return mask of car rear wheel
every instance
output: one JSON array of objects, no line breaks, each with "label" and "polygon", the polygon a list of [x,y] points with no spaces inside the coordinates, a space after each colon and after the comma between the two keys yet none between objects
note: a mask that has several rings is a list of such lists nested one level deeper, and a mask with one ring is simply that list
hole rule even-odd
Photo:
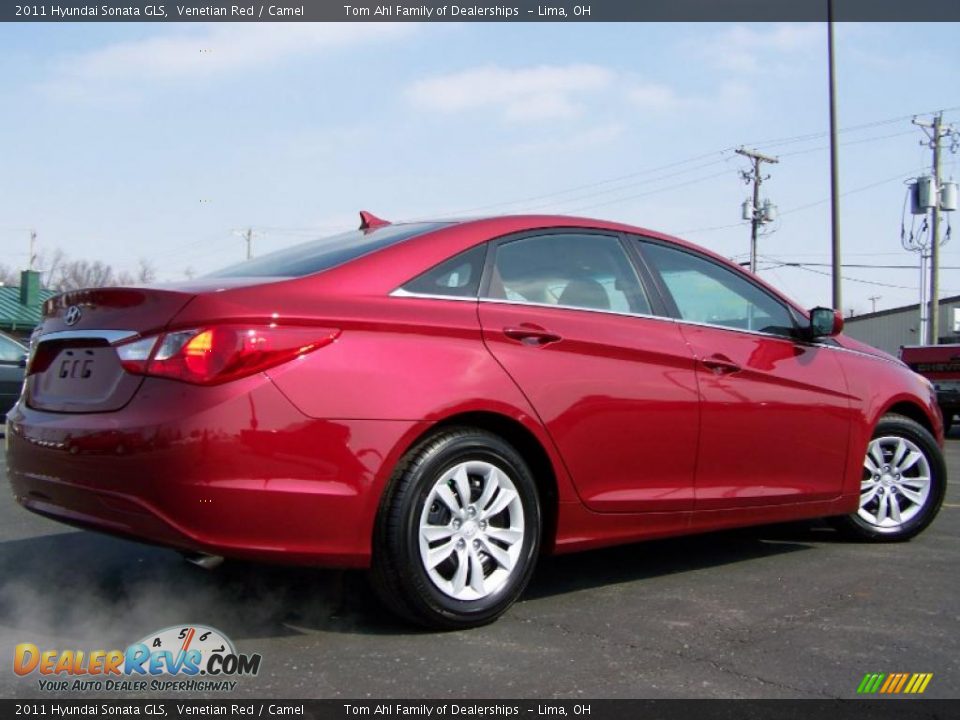
[{"label": "car rear wheel", "polygon": [[859,507],[857,512],[838,520],[839,527],[855,538],[870,541],[890,542],[910,539],[927,527],[937,515],[945,493],[946,471],[943,455],[931,434],[917,422],[899,415],[887,415],[878,423],[865,455]]},{"label": "car rear wheel", "polygon": [[514,448],[498,436],[476,428],[452,428],[439,433],[411,450],[396,469],[377,518],[371,581],[386,606],[408,620],[437,629],[457,629],[483,625],[496,619],[519,597],[530,579],[539,548],[541,521],[537,489],[527,464]]}]

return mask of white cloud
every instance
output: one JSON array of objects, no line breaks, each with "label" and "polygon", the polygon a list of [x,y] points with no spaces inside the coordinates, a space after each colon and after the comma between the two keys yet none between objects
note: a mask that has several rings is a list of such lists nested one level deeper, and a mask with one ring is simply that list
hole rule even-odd
[{"label": "white cloud", "polygon": [[[591,104],[614,109],[625,100],[634,108],[646,114],[660,114],[681,111],[716,112],[730,113],[752,97],[749,88],[741,83],[727,82],[716,85],[709,95],[683,95],[670,85],[645,80],[601,66],[576,64],[564,66],[539,66],[519,68],[485,66],[419,80],[407,88],[406,95],[411,104],[418,109],[452,114],[469,111],[488,111],[510,121],[561,119],[584,115]],[[610,126],[605,126],[603,137],[608,135]],[[531,148],[539,145],[542,140],[530,144]]]},{"label": "white cloud", "polygon": [[612,144],[621,138],[625,132],[625,126],[620,123],[610,123],[592,127],[581,131],[532,140],[512,146],[510,152],[529,154],[563,155],[586,150],[593,150],[598,147]]},{"label": "white cloud", "polygon": [[759,72],[771,63],[781,63],[819,48],[825,49],[825,30],[822,24],[806,24],[784,23],[775,25],[769,30],[761,30],[741,25],[734,26],[698,47],[701,53],[724,69],[740,72]]},{"label": "white cloud", "polygon": [[51,93],[60,96],[79,96],[92,89],[100,89],[145,81],[203,79],[281,62],[308,55],[355,45],[372,43],[407,34],[416,28],[416,24],[404,23],[221,23],[191,26],[185,31],[166,32],[143,39],[117,43],[67,58],[56,67],[55,75],[43,88]]},{"label": "white cloud", "polygon": [[572,116],[583,110],[585,96],[610,87],[614,80],[614,72],[596,65],[574,64],[563,66],[550,65],[513,69],[496,66],[486,66],[420,80],[407,89],[408,99],[416,106],[423,109],[451,113],[480,109],[491,109],[509,120],[539,120]]},{"label": "white cloud", "polygon": [[641,82],[636,84],[627,91],[627,98],[635,105],[641,109],[656,112],[672,111],[687,108],[694,102],[690,99],[681,97],[673,88],[662,84]]},{"label": "white cloud", "polygon": [[749,86],[735,82],[722,82],[713,94],[705,96],[682,95],[669,86],[657,83],[635,82],[625,92],[625,97],[637,109],[646,114],[657,114],[671,112],[689,112],[730,114],[743,109],[747,103],[752,102],[753,95]]}]

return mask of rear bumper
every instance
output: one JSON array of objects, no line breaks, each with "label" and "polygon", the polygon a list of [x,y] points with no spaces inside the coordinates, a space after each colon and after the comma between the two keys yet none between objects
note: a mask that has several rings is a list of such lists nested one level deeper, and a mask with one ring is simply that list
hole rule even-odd
[{"label": "rear bumper", "polygon": [[200,388],[149,378],[128,406],[116,412],[89,414],[52,414],[17,405],[8,416],[7,467],[13,494],[22,507],[65,523],[179,549],[267,561],[353,567],[368,565],[373,525],[382,489],[407,439],[420,432],[420,423],[409,421],[313,419],[301,414],[263,375],[220,387]]}]

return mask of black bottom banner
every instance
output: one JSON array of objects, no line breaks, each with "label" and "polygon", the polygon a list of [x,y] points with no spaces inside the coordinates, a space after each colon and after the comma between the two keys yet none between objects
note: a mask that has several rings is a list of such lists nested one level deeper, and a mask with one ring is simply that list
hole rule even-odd
[{"label": "black bottom banner", "polygon": [[744,720],[758,719],[809,720],[895,720],[960,718],[960,700],[891,699],[813,700],[464,700],[442,701],[370,700],[245,700],[241,701],[207,700],[0,700],[0,718],[29,717],[57,720],[63,718],[145,717],[178,720],[189,718],[311,718],[327,720],[347,720],[352,718],[462,720],[569,718],[584,718],[588,720]]}]

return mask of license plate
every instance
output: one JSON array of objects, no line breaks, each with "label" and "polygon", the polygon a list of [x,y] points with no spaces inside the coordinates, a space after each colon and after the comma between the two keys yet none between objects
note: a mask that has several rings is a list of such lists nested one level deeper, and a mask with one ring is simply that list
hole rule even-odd
[{"label": "license plate", "polygon": [[85,402],[105,398],[112,392],[122,375],[122,371],[114,349],[109,347],[81,348],[62,349],[49,368],[37,377],[34,386],[35,396],[42,402],[46,400],[73,400]]},{"label": "license plate", "polygon": [[84,380],[90,379],[93,375],[95,358],[92,356],[94,352],[89,350],[83,351],[77,351],[69,350],[60,354],[57,360],[58,366],[57,374],[59,379]]}]

